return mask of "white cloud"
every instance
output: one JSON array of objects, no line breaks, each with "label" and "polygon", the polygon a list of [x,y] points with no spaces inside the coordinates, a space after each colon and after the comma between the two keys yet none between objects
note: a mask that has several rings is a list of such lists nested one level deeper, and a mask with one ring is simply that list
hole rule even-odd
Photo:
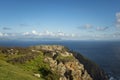
[{"label": "white cloud", "polygon": [[93,27],[91,24],[86,24],[83,26],[87,29],[89,29]]},{"label": "white cloud", "polygon": [[32,33],[34,35],[39,35],[39,33],[35,30],[33,30]]},{"label": "white cloud", "polygon": [[48,38],[62,38],[60,39],[67,38],[71,38],[76,37],[76,35],[72,33],[70,34],[69,34],[62,32],[58,31],[60,32],[51,32],[47,30],[42,32],[38,32],[35,30],[30,31],[32,32],[25,32],[21,35],[30,37],[35,38],[37,38],[35,37],[40,38],[45,38],[43,37]]},{"label": "white cloud", "polygon": [[0,37],[5,37],[12,36],[10,34],[6,33],[4,33],[0,32]]},{"label": "white cloud", "polygon": [[55,32],[51,32],[47,30],[42,32],[38,32],[35,30],[30,31],[32,32],[17,33],[1,33],[0,31],[0,38],[16,39],[40,39],[45,38],[49,40],[49,38],[52,39],[56,39],[71,40],[82,40],[93,39],[97,39],[95,40],[100,39],[116,39],[120,38],[120,33],[116,33],[112,34],[111,32],[111,34],[105,33],[99,33],[101,34],[95,33],[86,34],[88,33],[84,34],[80,33],[77,34],[71,33],[68,34],[68,33],[61,32],[63,31]]},{"label": "white cloud", "polygon": [[22,35],[28,36],[33,35],[39,35],[39,33],[35,30],[30,31],[32,32],[24,32]]},{"label": "white cloud", "polygon": [[114,37],[119,38],[120,38],[120,32],[117,32],[113,33]]},{"label": "white cloud", "polygon": [[3,33],[0,32],[0,37],[3,36]]},{"label": "white cloud", "polygon": [[41,35],[46,36],[55,36],[55,33],[51,32],[47,30],[42,33],[40,33]]},{"label": "white cloud", "polygon": [[79,29],[90,29],[94,27],[90,24],[85,24],[85,25],[77,27]]},{"label": "white cloud", "polygon": [[7,33],[4,33],[0,32],[0,37],[4,37],[9,36]]},{"label": "white cloud", "polygon": [[119,18],[120,18],[120,12],[118,12],[117,14],[116,12],[116,17]]},{"label": "white cloud", "polygon": [[107,27],[101,27],[99,26],[95,29],[98,31],[104,31],[108,29],[110,27],[105,26]]},{"label": "white cloud", "polygon": [[119,28],[120,28],[120,12],[116,13],[116,27]]},{"label": "white cloud", "polygon": [[59,32],[55,35],[58,36],[65,36],[65,33],[61,32]]},{"label": "white cloud", "polygon": [[29,32],[25,32],[25,33],[22,34],[24,35],[29,35],[30,33]]},{"label": "white cloud", "polygon": [[9,36],[6,32],[4,35],[5,36]]}]

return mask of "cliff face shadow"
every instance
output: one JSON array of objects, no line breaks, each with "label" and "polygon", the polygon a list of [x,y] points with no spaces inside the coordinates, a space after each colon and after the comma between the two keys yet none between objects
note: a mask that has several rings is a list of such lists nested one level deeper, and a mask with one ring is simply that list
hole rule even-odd
[{"label": "cliff face shadow", "polygon": [[[69,51],[72,52],[75,57],[75,58],[79,60],[79,62],[83,64],[85,68],[91,76],[91,78],[92,76],[94,80],[108,80],[108,76],[107,75],[98,65],[87,58],[83,56],[79,53],[74,51]],[[105,77],[105,75],[106,75],[106,76]]]}]

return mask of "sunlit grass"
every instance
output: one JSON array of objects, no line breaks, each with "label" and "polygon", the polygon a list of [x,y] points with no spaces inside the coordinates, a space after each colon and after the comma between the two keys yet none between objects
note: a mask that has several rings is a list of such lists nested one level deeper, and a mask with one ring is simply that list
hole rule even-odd
[{"label": "sunlit grass", "polygon": [[18,67],[5,62],[5,61],[0,60],[0,80],[41,80],[37,78],[31,74],[28,73],[30,72],[25,71],[22,69]]}]

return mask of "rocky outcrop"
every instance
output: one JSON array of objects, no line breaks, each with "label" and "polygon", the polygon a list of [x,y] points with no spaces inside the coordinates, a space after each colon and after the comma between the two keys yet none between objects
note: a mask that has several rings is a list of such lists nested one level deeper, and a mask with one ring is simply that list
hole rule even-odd
[{"label": "rocky outcrop", "polygon": [[[51,45],[45,45],[41,46],[37,46],[31,47],[34,49],[41,50],[43,51],[45,55],[49,55],[50,52],[52,54],[50,59],[50,57],[45,58],[45,62],[49,62],[51,69],[51,70],[55,71],[55,70],[59,71],[56,73],[60,73],[61,77],[60,76],[60,80],[108,80],[108,78],[103,70],[99,68],[99,66],[95,64],[95,63],[89,60],[78,53],[71,51],[67,48],[63,46],[55,45],[49,46]],[[54,56],[56,56],[55,58],[54,60]]]},{"label": "rocky outcrop", "polygon": [[35,51],[39,51],[39,50],[43,52],[45,57],[44,60],[45,63],[49,64],[51,71],[56,73],[60,76],[59,79],[60,80],[93,80],[92,78],[88,73],[84,67],[84,65],[80,63],[79,62],[77,59],[76,60],[72,53],[68,52],[64,46],[52,45],[54,46],[47,45],[43,45],[45,46],[35,46],[30,48],[34,51],[37,50]]},{"label": "rocky outcrop", "polygon": [[[44,78],[46,80],[108,80],[108,79],[105,73],[95,64],[89,60],[85,58],[79,54],[75,52],[70,51],[70,50],[63,46],[57,45],[40,45],[36,46],[32,46],[27,48],[0,48],[0,53],[7,54],[14,56],[12,59],[11,56],[8,58],[7,62],[16,64],[17,63],[22,64],[26,64],[26,62],[29,62],[33,60],[37,58],[42,58],[37,60],[42,60],[34,63],[36,64],[34,66],[32,62],[32,66],[37,67],[34,69],[38,69],[33,75],[39,78],[40,77]],[[48,65],[47,67],[44,65]],[[27,64],[29,65],[31,63]],[[41,57],[38,57],[39,56]],[[39,63],[40,62],[42,63]],[[44,67],[41,67],[42,66]]]}]

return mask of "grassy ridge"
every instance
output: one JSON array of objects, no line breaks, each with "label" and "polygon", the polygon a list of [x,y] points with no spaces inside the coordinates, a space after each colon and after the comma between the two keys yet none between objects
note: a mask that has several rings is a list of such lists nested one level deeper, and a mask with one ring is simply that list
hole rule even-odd
[{"label": "grassy ridge", "polygon": [[[0,80],[58,80],[59,75],[58,77],[57,73],[52,72],[50,69],[50,68],[49,64],[44,62],[44,58],[47,57],[42,53],[44,52],[38,51],[39,52],[35,51],[30,51],[32,50],[26,51],[28,49],[19,49],[19,54],[8,54],[8,52],[6,48],[2,51],[4,52],[0,52]],[[40,78],[33,75],[36,74],[40,74]]]},{"label": "grassy ridge", "polygon": [[[85,68],[94,80],[108,80],[107,77],[100,68],[96,64],[92,62],[88,59],[84,57],[78,53],[74,52],[62,47],[63,46],[37,46],[36,48],[32,47],[26,48],[0,48],[0,80],[57,80],[61,78],[67,77],[69,77],[63,74],[65,73],[61,73],[61,70],[66,72],[68,68],[67,69],[62,66],[64,65],[65,67],[65,63],[70,61],[71,62],[78,61],[75,59],[78,59],[80,63],[82,63],[83,64]],[[70,74],[66,74],[70,76],[71,74],[71,72],[68,73]],[[60,67],[58,64],[60,63],[62,63]],[[67,65],[68,66],[72,68],[70,63],[70,65],[71,66]],[[67,53],[68,51],[69,53],[69,54]],[[91,79],[90,76],[89,79]],[[86,80],[88,78],[84,79]],[[37,74],[38,76],[35,75]],[[65,76],[60,76],[63,75]],[[86,73],[85,75],[87,75]],[[70,54],[71,53],[73,54]]]}]

